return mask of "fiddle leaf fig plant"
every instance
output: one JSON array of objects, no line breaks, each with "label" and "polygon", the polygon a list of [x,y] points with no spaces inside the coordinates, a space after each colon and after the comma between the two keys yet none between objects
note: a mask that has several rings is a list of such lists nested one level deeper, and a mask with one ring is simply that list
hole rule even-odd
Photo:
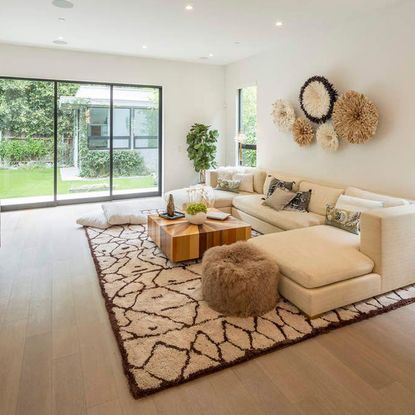
[{"label": "fiddle leaf fig plant", "polygon": [[199,173],[201,183],[205,182],[205,171],[216,166],[215,158],[216,156],[216,144],[219,134],[217,130],[211,130],[209,125],[195,123],[191,128],[187,136],[187,150],[189,159],[193,161],[195,171]]}]

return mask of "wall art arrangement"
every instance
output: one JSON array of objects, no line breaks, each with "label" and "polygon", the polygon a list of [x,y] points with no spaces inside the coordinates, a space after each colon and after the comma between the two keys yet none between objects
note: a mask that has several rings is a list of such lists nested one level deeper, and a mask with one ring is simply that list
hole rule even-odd
[{"label": "wall art arrangement", "polygon": [[337,92],[329,81],[325,78],[321,76],[313,76],[305,82],[301,89],[299,99],[301,108],[308,119],[312,122],[320,124],[324,123],[330,119],[332,115],[335,102],[337,98]]},{"label": "wall art arrangement", "polygon": [[293,130],[293,137],[296,143],[301,146],[306,146],[312,143],[314,136],[314,131],[312,126],[310,122],[304,118],[298,118],[294,121],[292,132]]},{"label": "wall art arrangement", "polygon": [[288,132],[292,130],[293,125],[296,118],[294,108],[289,102],[285,100],[279,99],[273,105],[273,109],[272,114],[275,125],[279,128],[279,130]]},{"label": "wall art arrangement", "polygon": [[[375,136],[379,119],[379,114],[375,105],[363,94],[353,91],[348,91],[339,96],[333,85],[324,76],[313,76],[304,83],[300,91],[299,99],[301,108],[306,118],[296,117],[294,108],[289,101],[279,99],[273,105],[272,115],[275,124],[280,131],[291,132],[296,143],[303,147],[311,144],[316,136],[317,142],[325,151],[334,152],[338,150],[342,139],[353,144],[365,143]],[[317,124],[316,132],[312,124]]]},{"label": "wall art arrangement", "polygon": [[333,125],[340,137],[345,139],[353,144],[365,143],[373,137],[376,132],[379,118],[379,114],[375,105],[363,94],[353,91],[348,91],[339,98],[335,105],[333,113]]}]

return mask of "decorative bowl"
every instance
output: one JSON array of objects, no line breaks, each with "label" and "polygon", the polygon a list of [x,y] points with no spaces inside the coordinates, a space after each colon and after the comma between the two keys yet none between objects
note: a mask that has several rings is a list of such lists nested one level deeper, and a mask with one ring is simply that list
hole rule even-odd
[{"label": "decorative bowl", "polygon": [[203,212],[198,212],[197,214],[191,215],[187,213],[185,214],[186,220],[191,223],[196,225],[200,225],[206,222],[207,218],[207,214]]}]

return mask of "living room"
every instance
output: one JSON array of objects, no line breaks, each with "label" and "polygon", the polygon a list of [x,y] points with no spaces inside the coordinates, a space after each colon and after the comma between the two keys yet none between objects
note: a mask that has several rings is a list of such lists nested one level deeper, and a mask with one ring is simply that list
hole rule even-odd
[{"label": "living room", "polygon": [[0,414],[339,414],[414,413],[415,232],[415,182],[411,131],[414,60],[407,45],[414,33],[415,4],[410,0],[328,1],[281,0],[235,1],[123,0],[119,2],[19,0],[3,4],[0,19],[0,184],[1,215],[0,284]]}]

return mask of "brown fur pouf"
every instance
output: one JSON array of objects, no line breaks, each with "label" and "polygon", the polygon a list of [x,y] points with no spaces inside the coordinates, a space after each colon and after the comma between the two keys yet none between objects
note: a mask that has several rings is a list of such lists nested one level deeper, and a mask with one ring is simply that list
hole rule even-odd
[{"label": "brown fur pouf", "polygon": [[238,242],[231,245],[227,245],[211,248],[205,253],[202,263],[202,287],[204,299],[211,307],[222,314],[242,317],[262,315],[275,308],[279,298],[278,291],[279,269],[276,263],[268,257],[261,251],[245,242]]}]

